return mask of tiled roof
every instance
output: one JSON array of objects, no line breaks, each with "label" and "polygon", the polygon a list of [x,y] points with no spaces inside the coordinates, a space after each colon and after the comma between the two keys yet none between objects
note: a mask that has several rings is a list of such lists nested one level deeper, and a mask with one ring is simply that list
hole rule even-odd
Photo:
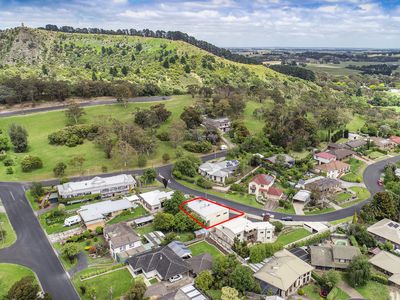
[{"label": "tiled roof", "polygon": [[337,170],[341,170],[350,168],[350,165],[340,161],[333,161],[331,162],[326,164],[318,165],[316,168],[320,170],[325,172]]},{"label": "tiled roof", "polygon": [[268,190],[267,194],[274,196],[281,196],[283,195],[283,191],[281,189],[274,187],[270,187]]},{"label": "tiled roof", "polygon": [[330,153],[326,152],[319,152],[321,153],[316,153],[315,156],[321,158],[330,160],[332,159],[336,159],[336,156]]}]

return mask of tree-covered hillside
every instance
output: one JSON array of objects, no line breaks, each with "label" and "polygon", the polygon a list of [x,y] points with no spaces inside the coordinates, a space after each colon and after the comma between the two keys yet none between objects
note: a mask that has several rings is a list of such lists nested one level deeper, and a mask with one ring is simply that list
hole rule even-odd
[{"label": "tree-covered hillside", "polygon": [[60,80],[72,83],[78,83],[84,81],[114,81],[123,80],[138,84],[152,83],[158,86],[163,94],[169,94],[186,92],[189,85],[208,86],[215,86],[225,84],[238,87],[248,87],[255,86],[262,81],[267,87],[280,89],[288,96],[296,97],[304,91],[309,90],[309,83],[277,73],[260,65],[248,65],[237,63],[218,57],[184,42],[157,38],[130,36],[94,34],[67,33],[25,28],[16,28],[0,32],[0,80],[15,77]]}]

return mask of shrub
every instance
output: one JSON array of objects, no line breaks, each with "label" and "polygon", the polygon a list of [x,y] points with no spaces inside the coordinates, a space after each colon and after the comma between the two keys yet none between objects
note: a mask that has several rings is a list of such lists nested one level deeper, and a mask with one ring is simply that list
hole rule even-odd
[{"label": "shrub", "polygon": [[95,232],[99,235],[103,234],[103,227],[99,227],[101,226],[97,227],[96,226]]},{"label": "shrub", "polygon": [[168,132],[162,132],[158,134],[157,137],[159,140],[164,141],[170,141],[170,137]]},{"label": "shrub", "polygon": [[203,188],[207,189],[211,189],[213,185],[212,183],[202,177],[200,177],[196,182],[197,185]]},{"label": "shrub", "polygon": [[147,158],[143,155],[139,155],[138,158],[138,167],[145,167],[147,163]]},{"label": "shrub", "polygon": [[65,170],[67,167],[68,166],[64,163],[62,162],[58,162],[60,163],[57,163],[55,167],[53,168],[53,172],[55,176],[59,177],[64,175],[65,171]]},{"label": "shrub", "polygon": [[388,285],[388,279],[384,276],[379,274],[375,274],[375,273],[371,275],[371,280],[381,283],[385,285]]},{"label": "shrub", "polygon": [[7,167],[6,170],[6,174],[8,174],[9,175],[14,173],[13,168],[11,167]]},{"label": "shrub", "polygon": [[85,295],[86,291],[86,287],[82,285],[79,287],[82,295]]},{"label": "shrub", "polygon": [[188,142],[184,143],[183,148],[187,150],[188,151],[196,153],[205,153],[209,152],[212,148],[212,144],[210,142],[206,141],[201,141],[199,142]]},{"label": "shrub", "polygon": [[233,191],[244,193],[247,192],[247,187],[240,184],[233,184],[230,186],[230,190]]},{"label": "shrub", "polygon": [[164,153],[162,156],[163,162],[168,162],[170,159],[170,155],[168,153]]},{"label": "shrub", "polygon": [[301,296],[303,296],[305,293],[303,289],[299,289],[298,291],[298,295]]},{"label": "shrub", "polygon": [[68,126],[68,127],[52,133],[48,135],[48,139],[50,144],[55,145],[65,145],[69,147],[74,147],[79,144],[83,143],[84,139],[93,140],[97,135],[98,129],[98,125],[88,124],[82,124],[80,125]]},{"label": "shrub", "polygon": [[13,166],[14,164],[14,160],[11,158],[5,158],[3,162],[4,166]]},{"label": "shrub", "polygon": [[42,160],[38,157],[36,156],[28,155],[24,157],[21,162],[21,167],[23,172],[30,172],[30,171],[42,168],[43,166]]}]

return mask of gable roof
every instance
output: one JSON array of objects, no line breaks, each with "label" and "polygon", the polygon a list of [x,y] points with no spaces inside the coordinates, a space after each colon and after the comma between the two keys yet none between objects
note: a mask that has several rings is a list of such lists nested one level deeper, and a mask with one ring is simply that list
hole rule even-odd
[{"label": "gable roof", "polygon": [[349,169],[350,167],[350,165],[341,161],[332,161],[328,163],[316,166],[316,169],[326,172],[338,170]]},{"label": "gable roof", "polygon": [[280,189],[272,186],[272,187],[269,188],[267,192],[268,195],[275,196],[281,196],[283,195],[283,191]]},{"label": "gable roof", "polygon": [[208,253],[204,253],[188,259],[187,261],[190,265],[191,269],[194,274],[198,274],[202,271],[206,270],[210,270],[212,269],[213,257]]},{"label": "gable roof", "polygon": [[367,142],[363,140],[350,140],[352,141],[348,141],[345,145],[346,145],[351,148],[353,149],[361,147],[367,144]]},{"label": "gable roof", "polygon": [[331,149],[333,150],[329,150],[329,154],[330,153],[334,155],[335,155],[338,160],[341,160],[348,157],[356,154],[357,153],[349,149]]},{"label": "gable roof", "polygon": [[128,259],[128,263],[134,270],[141,269],[147,273],[152,271],[156,271],[160,275],[162,279],[168,279],[176,275],[182,274],[187,272],[190,270],[190,266],[187,261],[184,260],[176,254],[172,249],[166,246],[160,248],[152,250],[148,252],[139,254]]},{"label": "gable roof", "polygon": [[108,236],[111,240],[112,244],[115,248],[119,248],[119,247],[140,241],[140,237],[138,235],[128,224],[124,222],[120,222],[120,223],[110,225],[106,225],[104,229],[104,234]]},{"label": "gable roof", "polygon": [[307,273],[312,271],[314,268],[308,264],[285,249],[283,249],[275,253],[272,258],[269,259],[260,270],[255,273],[254,277],[275,287],[285,291],[296,282],[299,277]]},{"label": "gable roof", "polygon": [[265,174],[259,174],[255,176],[254,176],[250,183],[254,183],[253,182],[259,185],[269,185],[274,182],[275,178],[273,176]]},{"label": "gable roof", "polygon": [[314,189],[318,188],[321,190],[334,188],[341,185],[340,181],[337,180],[332,178],[323,178],[323,177],[319,179],[305,184],[305,185],[307,189]]},{"label": "gable roof", "polygon": [[315,157],[320,158],[331,160],[332,159],[336,159],[336,156],[328,152],[318,152],[320,153],[316,153],[315,156]]},{"label": "gable roof", "polygon": [[133,206],[129,200],[124,199],[113,201],[109,200],[83,206],[77,211],[85,223],[105,218],[108,214],[119,211],[132,208]]},{"label": "gable roof", "polygon": [[400,257],[397,256],[386,251],[381,251],[376,255],[369,260],[369,262],[375,266],[388,272],[392,274],[400,274]]},{"label": "gable roof", "polygon": [[356,256],[360,254],[360,250],[356,247],[352,246],[343,246],[330,245],[326,246],[310,246],[311,264],[315,266],[321,267],[338,268],[346,268],[348,265],[348,263],[341,263],[334,260],[341,260],[339,259],[347,260],[351,260]]},{"label": "gable roof", "polygon": [[367,231],[371,233],[381,237],[394,243],[400,245],[400,223],[385,218],[367,228]]},{"label": "gable roof", "polygon": [[192,254],[191,250],[184,244],[182,242],[178,241],[171,241],[167,246],[172,250],[180,257],[184,257]]}]

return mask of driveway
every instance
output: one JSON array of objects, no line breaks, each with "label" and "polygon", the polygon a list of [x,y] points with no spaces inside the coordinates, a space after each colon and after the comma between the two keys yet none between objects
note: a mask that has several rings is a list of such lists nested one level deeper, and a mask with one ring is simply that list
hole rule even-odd
[{"label": "driveway", "polygon": [[64,299],[78,300],[79,298],[73,286],[49,242],[24,195],[24,191],[21,184],[17,183],[0,183],[0,197],[7,212],[8,216],[17,235],[17,241],[11,247],[0,250],[0,263],[13,263],[22,265],[32,269],[36,273],[45,292],[49,292],[55,300]]}]

